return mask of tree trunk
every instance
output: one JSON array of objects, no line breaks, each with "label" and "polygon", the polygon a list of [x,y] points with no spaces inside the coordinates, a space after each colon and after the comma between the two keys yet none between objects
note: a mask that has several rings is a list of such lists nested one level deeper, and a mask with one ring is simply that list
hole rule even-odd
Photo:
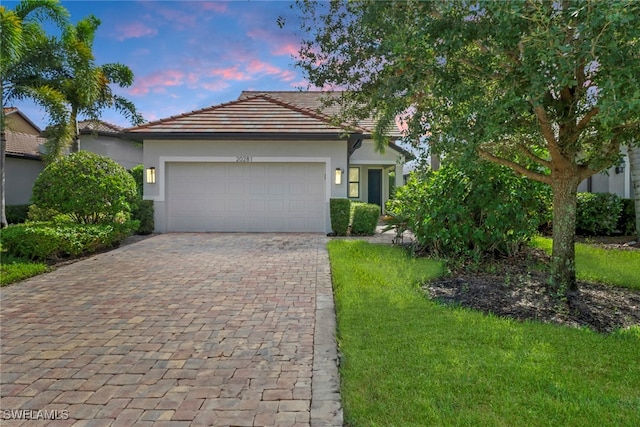
[{"label": "tree trunk", "polygon": [[553,200],[553,237],[551,275],[552,283],[556,290],[564,294],[577,291],[575,264],[575,234],[578,179],[573,176],[567,174],[560,178],[553,178],[552,182]]},{"label": "tree trunk", "polygon": [[0,211],[1,209],[0,218],[0,228],[5,228],[8,224],[6,217],[5,200],[5,172],[6,146],[5,127],[4,104],[3,82],[0,78],[0,177]]},{"label": "tree trunk", "polygon": [[[8,224],[6,217],[5,200],[5,165],[6,141],[4,129],[4,123],[0,132],[0,173],[1,177],[0,188],[0,210],[1,208],[0,228],[5,228]],[[0,120],[4,121],[4,117]],[[3,112],[0,114],[4,114]]]},{"label": "tree trunk", "polygon": [[72,107],[72,111],[70,117],[70,121],[73,128],[73,140],[70,152],[72,153],[76,153],[80,151],[80,143],[79,126],[77,118],[77,109]]},{"label": "tree trunk", "polygon": [[636,235],[638,241],[640,241],[640,146],[636,146],[634,147],[630,145],[628,148],[628,154],[632,185],[632,191],[631,195],[634,199],[635,207],[635,213]]}]

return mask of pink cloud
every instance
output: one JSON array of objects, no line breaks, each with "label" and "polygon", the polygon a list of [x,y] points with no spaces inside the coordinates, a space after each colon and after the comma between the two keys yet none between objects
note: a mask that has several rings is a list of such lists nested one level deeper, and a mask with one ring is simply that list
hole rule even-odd
[{"label": "pink cloud", "polygon": [[170,69],[161,71],[136,79],[133,86],[129,91],[132,95],[144,95],[152,91],[157,93],[166,91],[166,88],[176,86],[182,85],[184,81],[185,73],[179,70],[173,70]]},{"label": "pink cloud", "polygon": [[255,59],[251,60],[247,66],[247,71],[253,74],[262,74],[260,73],[269,74],[277,74],[283,72],[280,68],[259,60]]},{"label": "pink cloud", "polygon": [[157,8],[156,12],[161,16],[167,21],[172,22],[176,24],[178,29],[182,30],[186,28],[191,28],[195,27],[198,15],[186,13],[180,10],[164,8]]},{"label": "pink cloud", "polygon": [[288,55],[296,57],[298,56],[300,46],[294,43],[289,43],[278,46],[271,50],[272,55]]},{"label": "pink cloud", "polygon": [[199,9],[207,11],[212,11],[218,13],[225,13],[227,10],[227,3],[218,1],[210,2],[207,1],[203,2],[199,2],[195,3]]},{"label": "pink cloud", "polygon": [[216,81],[218,82],[204,83],[200,83],[198,87],[214,92],[218,92],[228,88],[230,85],[227,83],[223,81]]},{"label": "pink cloud", "polygon": [[213,76],[218,76],[224,79],[229,80],[239,81],[250,80],[251,76],[244,72],[240,70],[238,65],[234,65],[236,66],[226,68],[216,69],[211,70],[210,74]]},{"label": "pink cloud", "polygon": [[157,35],[158,31],[157,29],[151,28],[140,22],[132,22],[134,23],[119,25],[116,29],[116,36],[117,40],[122,41],[127,39],[138,38]]}]

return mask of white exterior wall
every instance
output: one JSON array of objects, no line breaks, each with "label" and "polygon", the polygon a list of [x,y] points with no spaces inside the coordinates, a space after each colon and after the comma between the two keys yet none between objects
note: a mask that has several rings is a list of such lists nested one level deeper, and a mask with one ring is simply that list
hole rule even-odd
[{"label": "white exterior wall", "polygon": [[[591,193],[612,193],[624,198],[633,198],[629,161],[626,147],[623,147],[621,151],[624,155],[623,158],[625,169],[623,173],[616,173],[615,166],[607,169],[606,173],[602,172],[594,175],[591,178]],[[586,192],[589,190],[588,179],[582,182],[578,188],[578,192]]]},{"label": "white exterior wall", "polygon": [[31,201],[32,190],[35,180],[44,169],[44,165],[42,161],[33,159],[16,158],[7,156],[5,160],[5,201],[7,205],[14,205],[29,204]]},{"label": "white exterior wall", "polygon": [[85,134],[87,135],[81,135],[80,146],[81,150],[88,151],[105,156],[115,161],[127,169],[130,169],[138,165],[143,163],[143,152],[142,145],[134,141],[102,135]]},{"label": "white exterior wall", "polygon": [[[384,206],[389,198],[389,172],[395,172],[395,184],[397,188],[403,185],[403,170],[404,158],[399,152],[387,147],[383,155],[375,150],[375,142],[372,140],[364,140],[361,147],[352,154],[350,161],[350,167],[360,167],[360,197],[356,200],[368,202],[368,186],[367,175],[369,169],[375,169],[382,170],[382,197]],[[384,212],[385,206],[382,207]]]},{"label": "white exterior wall", "polygon": [[330,232],[329,198],[345,198],[347,194],[347,183],[344,178],[339,186],[334,183],[334,172],[337,167],[347,171],[347,140],[258,140],[200,141],[184,140],[144,140],[143,148],[145,168],[156,167],[156,184],[144,183],[144,199],[154,200],[155,222],[156,232],[167,232],[167,217],[165,173],[167,163],[176,162],[264,162],[281,163],[285,162],[324,163],[326,173],[326,197],[325,204],[326,232]]}]

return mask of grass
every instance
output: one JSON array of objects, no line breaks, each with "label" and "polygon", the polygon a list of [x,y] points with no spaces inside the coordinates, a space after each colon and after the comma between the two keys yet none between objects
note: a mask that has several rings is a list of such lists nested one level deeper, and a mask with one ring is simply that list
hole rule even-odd
[{"label": "grass", "polygon": [[48,269],[44,263],[37,263],[11,256],[2,251],[2,247],[0,245],[0,286],[4,286],[46,272]]},{"label": "grass", "polygon": [[341,366],[342,394],[346,426],[476,426],[638,426],[640,420],[640,327],[603,336],[588,330],[529,322],[518,322],[486,315],[467,309],[446,307],[433,302],[419,289],[419,283],[442,274],[442,265],[434,260],[409,258],[401,249],[358,241],[333,240],[329,247],[338,321],[338,340],[343,357]]},{"label": "grass", "polygon": [[[589,282],[601,283],[636,289],[640,289],[640,251],[631,251],[607,249],[581,243],[576,243],[576,273],[578,280]],[[551,238],[537,237],[532,242],[533,246],[544,250],[551,254],[552,242]]]}]

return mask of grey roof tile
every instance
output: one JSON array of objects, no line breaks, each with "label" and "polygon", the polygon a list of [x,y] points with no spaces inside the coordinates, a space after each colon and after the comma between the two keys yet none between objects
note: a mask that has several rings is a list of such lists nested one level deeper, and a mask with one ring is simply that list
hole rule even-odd
[{"label": "grey roof tile", "polygon": [[330,117],[315,110],[284,101],[266,94],[261,93],[246,98],[179,115],[133,127],[125,131],[132,133],[210,133],[237,134],[241,133],[282,134],[320,134],[331,135],[342,134],[348,131],[355,133],[370,134],[369,128],[353,128],[345,124],[337,126],[333,124]]}]

